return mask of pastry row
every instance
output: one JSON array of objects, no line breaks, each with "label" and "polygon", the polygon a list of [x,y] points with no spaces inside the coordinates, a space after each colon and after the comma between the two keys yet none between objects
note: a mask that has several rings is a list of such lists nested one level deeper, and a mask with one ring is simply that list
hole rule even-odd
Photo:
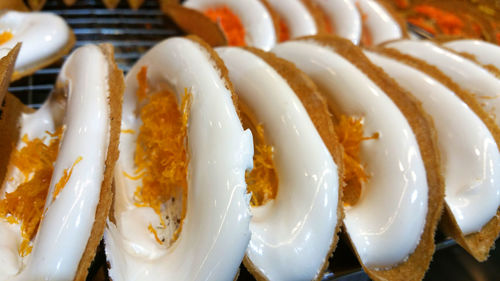
[{"label": "pastry row", "polygon": [[159,43],[146,53],[123,78],[114,61],[111,45],[79,47],[66,59],[52,93],[40,109],[33,111],[6,92],[20,47],[15,44],[0,61],[3,106],[0,126],[4,134],[0,140],[2,155],[0,201],[0,280],[84,280],[99,241],[103,236],[111,280],[234,280],[241,261],[258,280],[319,280],[330,261],[342,258],[334,253],[341,225],[366,273],[375,280],[422,280],[434,252],[434,234],[439,221],[443,232],[453,238],[479,261],[485,260],[500,231],[499,207],[500,203],[500,136],[498,114],[498,47],[481,41],[463,40],[439,44],[429,41],[398,40],[365,50],[346,39],[327,35],[301,38],[276,45],[268,52],[249,47],[222,47],[214,49],[197,37],[171,38]]}]

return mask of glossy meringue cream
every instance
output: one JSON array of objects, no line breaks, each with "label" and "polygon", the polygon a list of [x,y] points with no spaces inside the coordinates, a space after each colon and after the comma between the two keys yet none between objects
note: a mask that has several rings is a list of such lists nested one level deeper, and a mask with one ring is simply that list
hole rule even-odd
[{"label": "glossy meringue cream", "polygon": [[267,50],[268,50],[277,43],[277,36],[272,17],[264,5],[258,0],[247,0],[243,1],[239,0],[188,0],[182,3],[183,6],[203,12],[210,8],[226,6],[239,17],[246,31],[245,40],[247,45]]},{"label": "glossy meringue cream", "polygon": [[438,136],[438,144],[444,166],[445,190],[445,200],[452,212],[459,227],[465,235],[480,231],[485,224],[495,216],[500,205],[500,155],[495,140],[486,126],[476,114],[459,98],[445,86],[429,76],[411,67],[392,59],[370,52],[365,52],[371,61],[381,67],[401,85],[421,101],[424,108],[433,118]]},{"label": "glossy meringue cream", "polygon": [[[122,129],[132,133],[122,133],[120,139],[120,155],[115,172],[116,193],[113,214],[116,224],[108,221],[108,227],[105,231],[106,254],[110,265],[109,275],[114,281],[125,280],[233,280],[237,272],[250,238],[249,224],[251,217],[249,206],[249,196],[246,192],[245,169],[252,167],[253,143],[251,132],[243,129],[235,109],[230,92],[226,87],[225,81],[208,51],[197,42],[184,38],[172,38],[159,43],[149,51],[135,64],[126,77],[122,121]],[[135,189],[141,185],[142,178],[135,179],[124,176],[124,172],[133,176],[135,171],[134,156],[137,138],[141,121],[136,114],[138,82],[136,76],[143,66],[148,67],[147,76],[148,84],[152,91],[170,89],[179,97],[187,90],[192,96],[187,132],[189,161],[188,174],[187,210],[178,239],[169,246],[159,244],[152,233],[148,229],[148,225],[159,226],[159,217],[151,207],[136,207],[134,196]]]},{"label": "glossy meringue cream", "polygon": [[462,52],[467,53],[473,55],[478,62],[485,65],[492,65],[499,69],[500,69],[500,47],[494,44],[487,42],[479,40],[469,39],[464,39],[460,40],[456,40],[445,43],[442,45],[457,52]]},{"label": "glossy meringue cream", "polygon": [[257,269],[269,280],[310,280],[318,278],[319,273],[327,259],[334,238],[337,221],[337,214],[339,181],[337,167],[300,100],[284,79],[260,57],[240,48],[218,48],[217,51],[225,63],[229,71],[229,76],[239,97],[254,113],[258,122],[263,126],[267,137],[274,150],[274,161],[278,177],[278,190],[276,198],[261,206],[252,207],[253,217],[250,226],[252,236],[246,255]]},{"label": "glossy meringue cream", "polygon": [[312,0],[321,8],[332,24],[335,34],[346,39],[350,40],[353,44],[358,45],[360,41],[362,27],[361,16],[353,1],[349,0]]},{"label": "glossy meringue cream", "polygon": [[493,74],[484,68],[470,60],[447,50],[429,41],[420,41],[401,40],[401,41],[390,42],[386,46],[397,50],[401,52],[415,57],[435,66],[462,88],[476,95],[476,96],[484,106],[485,110],[490,113],[498,125],[500,125],[500,80]]},{"label": "glossy meringue cream", "polygon": [[17,43],[22,42],[22,46],[15,65],[15,71],[22,71],[35,65],[55,55],[65,47],[70,39],[70,29],[66,22],[59,16],[55,14],[46,12],[29,12],[7,11],[0,14],[0,33],[7,32],[12,33],[13,37],[6,42],[0,45],[0,49],[12,49]]},{"label": "glossy meringue cream", "polygon": [[[89,45],[78,49],[65,61],[57,82],[66,84],[65,91],[68,101],[62,102],[57,98],[50,98],[34,113],[22,114],[20,122],[20,136],[27,135],[29,139],[49,137],[46,131],[54,132],[57,127],[62,125],[64,129],[57,158],[51,180],[43,217],[33,243],[32,253],[22,259],[17,252],[22,239],[19,224],[10,224],[0,219],[0,232],[2,239],[0,243],[0,280],[73,280],[92,230],[104,175],[109,139],[109,109],[108,64],[105,56],[97,46]],[[24,177],[18,169],[10,169],[11,174],[6,177],[14,180],[5,182],[3,187],[6,192],[13,192],[18,185],[24,181]],[[78,158],[82,159],[73,168],[72,172],[64,188],[58,194],[56,199],[52,200],[56,184],[63,176],[64,170],[70,168]],[[18,150],[25,145],[20,140],[17,145]]]},{"label": "glossy meringue cream", "polygon": [[371,35],[373,45],[377,45],[387,41],[403,38],[403,32],[399,24],[393,17],[381,4],[374,0],[350,0],[354,1],[361,11],[360,11],[363,16],[363,23],[368,30]]},{"label": "glossy meringue cream", "polygon": [[359,257],[365,266],[377,269],[390,268],[406,260],[417,246],[424,228],[427,211],[428,189],[424,165],[416,139],[407,121],[398,108],[381,89],[356,67],[329,47],[322,46],[311,40],[282,43],[276,46],[273,50],[277,55],[293,62],[302,70],[310,76],[323,93],[345,114],[363,118],[365,134],[379,133],[378,140],[361,142],[361,159],[369,178],[365,184],[363,193],[357,204],[345,208],[344,225]]},{"label": "glossy meringue cream", "polygon": [[281,19],[285,22],[288,28],[289,32],[290,38],[294,38],[302,36],[313,35],[318,33],[318,29],[316,25],[315,19],[308,9],[301,0],[289,0],[285,1],[281,0],[267,0],[272,7],[279,15]]}]

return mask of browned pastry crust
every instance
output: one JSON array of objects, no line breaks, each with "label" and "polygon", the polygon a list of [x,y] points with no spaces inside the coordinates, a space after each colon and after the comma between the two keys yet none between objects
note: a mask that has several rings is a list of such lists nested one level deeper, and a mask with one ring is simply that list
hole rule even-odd
[{"label": "browned pastry crust", "polygon": [[327,24],[325,20],[324,15],[322,12],[321,8],[310,0],[301,0],[301,1],[308,10],[309,12],[313,17],[318,31],[317,34],[328,34],[327,29]]},{"label": "browned pastry crust", "polygon": [[23,105],[15,98],[7,93],[8,87],[10,83],[10,78],[14,68],[15,61],[19,52],[21,45],[19,42],[7,55],[0,59],[0,110],[0,132],[2,132],[2,136],[0,139],[0,152],[3,157],[0,157],[0,178],[4,179],[6,175],[11,152],[14,146],[13,145],[19,139],[19,134],[17,126],[17,122],[23,110]]},{"label": "browned pastry crust", "polygon": [[143,4],[144,0],[128,0],[128,2],[131,8],[135,10],[139,9],[139,7]]},{"label": "browned pastry crust", "polygon": [[24,4],[23,0],[3,0],[1,1],[0,2],[0,10],[3,9],[15,10],[20,11],[27,11],[29,10],[27,6]]},{"label": "browned pastry crust", "polygon": [[31,9],[31,10],[38,11],[42,9],[46,2],[46,0],[28,0],[28,4]]},{"label": "browned pastry crust", "polygon": [[[337,222],[334,236],[327,255],[325,257],[323,265],[314,280],[321,280],[324,272],[328,266],[328,260],[335,250],[338,240],[338,235],[343,217],[343,210],[341,201],[343,181],[343,174],[342,149],[338,141],[335,131],[334,125],[325,99],[312,80],[292,63],[278,57],[271,53],[254,48],[246,47],[246,50],[261,58],[284,78],[300,100],[308,113],[310,118],[331,154],[338,167],[339,179],[339,201],[337,209]],[[258,280],[268,280],[264,274],[257,268],[246,255],[243,262],[250,273]]]},{"label": "browned pastry crust", "polygon": [[171,1],[163,1],[161,4],[161,8],[164,13],[171,17],[176,24],[188,34],[193,34],[200,37],[211,46],[223,46],[228,44],[224,34],[217,24],[212,21],[202,13],[196,10],[185,7],[179,4],[172,4]]},{"label": "browned pastry crust", "polygon": [[124,83],[123,72],[119,69],[114,60],[114,50],[112,44],[100,44],[99,46],[108,61],[108,82],[110,93],[108,102],[110,110],[110,127],[108,148],[107,155],[105,162],[105,169],[103,181],[101,186],[100,199],[96,211],[95,219],[91,234],[85,250],[80,261],[74,280],[85,280],[91,263],[94,258],[96,250],[102,238],[107,219],[113,199],[112,183],[114,167],[119,155],[118,145],[121,128],[122,105],[123,101]]},{"label": "browned pastry crust", "polygon": [[[474,95],[467,91],[461,88],[437,68],[423,61],[401,53],[393,49],[380,49],[379,51],[385,55],[392,57],[409,65],[429,75],[453,91],[483,122],[487,127],[493,136],[500,150],[500,129],[490,114],[483,109],[480,102],[476,99]],[[500,209],[497,213],[479,232],[467,235],[463,234],[457,224],[448,206],[446,206],[444,214],[440,226],[444,233],[457,241],[462,247],[479,261],[483,261],[488,258],[489,252],[500,233]]]},{"label": "browned pastry crust", "polygon": [[[94,257],[96,249],[100,242],[113,198],[112,188],[111,185],[114,166],[119,154],[118,146],[121,122],[121,117],[122,97],[124,89],[123,75],[114,62],[113,47],[108,44],[103,44],[99,46],[101,50],[106,57],[108,62],[109,72],[108,80],[110,92],[108,103],[110,108],[110,127],[108,149],[106,155],[104,176],[101,186],[100,199],[96,209],[95,219],[88,242],[79,264],[74,280],[85,280],[90,264]],[[5,176],[8,161],[18,139],[20,127],[18,121],[22,113],[34,112],[33,110],[23,104],[13,95],[7,94],[0,121],[0,129],[5,134],[0,140],[0,151],[4,156],[0,162],[0,175]],[[55,91],[60,91],[64,85],[56,85]],[[3,66],[3,61],[5,58],[0,61],[0,66]],[[18,50],[17,46],[14,50]]]},{"label": "browned pastry crust", "polygon": [[389,269],[382,269],[378,270],[367,267],[361,263],[366,273],[374,280],[421,280],[424,276],[430,262],[435,249],[434,236],[437,224],[442,212],[444,193],[444,183],[439,153],[437,143],[437,136],[432,119],[423,109],[420,103],[409,93],[403,89],[381,69],[372,64],[359,48],[355,46],[348,40],[331,36],[312,36],[303,38],[302,40],[312,40],[322,45],[330,48],[346,59],[360,70],[371,80],[386,93],[389,98],[394,102],[406,118],[416,137],[424,164],[429,188],[428,192],[428,209],[425,226],[418,245],[414,251],[407,260]]},{"label": "browned pastry crust", "polygon": [[30,75],[34,73],[38,70],[42,69],[52,64],[63,57],[65,55],[69,53],[73,47],[76,41],[76,37],[71,29],[69,39],[66,45],[62,49],[52,56],[47,58],[28,67],[14,72],[10,81],[14,81]]},{"label": "browned pastry crust", "polygon": [[103,4],[109,9],[114,9],[119,4],[120,0],[102,0]]}]

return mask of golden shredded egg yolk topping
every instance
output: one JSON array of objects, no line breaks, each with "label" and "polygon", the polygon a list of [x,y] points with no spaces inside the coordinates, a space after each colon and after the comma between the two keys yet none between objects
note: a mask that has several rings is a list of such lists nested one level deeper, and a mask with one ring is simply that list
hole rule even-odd
[{"label": "golden shredded egg yolk topping", "polygon": [[360,159],[361,143],[363,141],[374,139],[378,139],[378,132],[369,137],[364,137],[363,122],[362,118],[348,117],[342,114],[336,127],[336,131],[340,143],[343,147],[344,178],[346,185],[343,190],[343,200],[345,205],[351,206],[357,203],[361,195],[363,183],[367,181],[369,177],[366,173]]},{"label": "golden shredded egg yolk topping", "polygon": [[[136,201],[135,205],[139,207],[151,207],[160,217],[161,224],[166,225],[161,215],[162,205],[170,199],[176,197],[181,189],[183,203],[182,220],[186,212],[187,186],[187,170],[189,161],[187,151],[187,131],[189,111],[191,100],[191,95],[186,89],[179,108],[174,92],[166,91],[161,91],[146,95],[148,91],[146,74],[148,69],[144,66],[137,75],[139,86],[137,93],[138,98],[147,101],[140,110],[140,116],[142,123],[138,133],[134,162],[137,168],[135,177],[125,174],[128,177],[135,180],[142,179],[142,186],[138,186],[134,195]],[[148,230],[154,234],[156,240],[161,244],[155,229],[151,224]],[[180,226],[174,235],[174,241],[180,230]]]},{"label": "golden shredded egg yolk topping", "polygon": [[279,42],[283,42],[289,40],[290,38],[290,34],[289,29],[287,24],[283,18],[280,18],[279,21]]},{"label": "golden shredded egg yolk topping", "polygon": [[228,41],[228,45],[233,46],[246,46],[245,35],[246,31],[241,21],[238,16],[231,11],[227,6],[224,5],[219,7],[214,8],[210,8],[204,11],[204,14],[214,22],[218,24],[226,37]]},{"label": "golden shredded egg yolk topping", "polygon": [[274,150],[272,146],[267,144],[262,124],[255,125],[257,122],[251,118],[252,114],[246,114],[251,112],[241,100],[239,104],[240,118],[244,129],[250,129],[252,133],[254,145],[253,169],[249,171],[246,171],[245,178],[248,192],[252,193],[251,201],[250,202],[252,206],[260,206],[273,199],[276,197],[278,189],[278,178],[273,159]]},{"label": "golden shredded egg yolk topping", "polygon": [[[27,134],[21,138],[25,145],[21,149],[17,149],[12,152],[10,162],[11,167],[15,167],[24,175],[24,180],[13,192],[5,193],[4,197],[0,202],[0,217],[5,219],[10,223],[21,223],[21,234],[23,239],[19,249],[19,255],[23,257],[29,255],[32,249],[30,243],[37,233],[40,223],[43,217],[44,206],[47,198],[54,167],[54,163],[57,158],[61,136],[63,131],[63,127],[59,127],[55,133],[46,132],[50,138],[48,144],[44,144],[45,138],[41,139],[37,138],[29,140]],[[55,190],[52,199],[54,200],[66,184],[71,176],[74,167],[83,157],[78,157],[68,173],[68,169],[65,169],[61,178],[55,186]]]},{"label": "golden shredded egg yolk topping", "polygon": [[[415,6],[413,10],[419,15],[417,16],[408,18],[408,22],[417,26],[428,32],[434,36],[440,32],[447,35],[464,35],[465,29],[464,31],[465,24],[458,16],[454,14],[429,5],[419,5]],[[477,36],[478,36],[481,30],[476,30]],[[475,29],[480,28],[478,25]]]},{"label": "golden shredded egg yolk topping", "polygon": [[4,32],[0,33],[0,45],[5,43],[9,41],[13,38],[13,34],[9,31],[2,31]]}]

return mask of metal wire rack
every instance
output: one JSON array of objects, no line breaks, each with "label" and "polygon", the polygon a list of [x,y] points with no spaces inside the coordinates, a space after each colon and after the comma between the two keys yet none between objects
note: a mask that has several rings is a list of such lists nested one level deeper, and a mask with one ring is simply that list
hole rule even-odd
[{"label": "metal wire rack", "polygon": [[[119,67],[126,73],[137,59],[150,48],[158,42],[169,37],[183,34],[168,17],[162,13],[157,0],[146,0],[139,10],[131,10],[125,0],[122,0],[118,7],[112,10],[106,9],[100,0],[79,0],[71,7],[65,7],[61,0],[48,0],[43,10],[53,12],[63,17],[72,28],[77,40],[75,48],[88,44],[111,43],[115,48],[115,59]],[[10,84],[9,91],[18,97],[23,102],[33,108],[39,108],[52,90],[63,61],[66,57],[48,67],[38,71],[34,74]],[[340,242],[335,253],[335,259],[330,261],[328,270],[322,280],[369,280],[367,276],[363,273],[357,260],[344,237]],[[106,280],[106,260],[101,246],[89,272],[88,281],[95,281]],[[241,268],[238,280],[254,280],[244,267]],[[446,240],[438,235],[438,241],[443,241],[438,245],[438,249],[447,247],[455,243],[450,240]]]},{"label": "metal wire rack", "polygon": [[[132,65],[145,51],[158,42],[168,37],[181,34],[174,24],[160,11],[157,1],[146,1],[140,10],[133,10],[128,7],[126,1],[122,0],[119,6],[113,10],[106,9],[100,0],[78,0],[73,7],[67,7],[62,4],[62,0],[48,0],[44,10],[53,12],[65,18],[75,34],[77,39],[75,48],[87,44],[112,43],[115,48],[115,58],[118,65],[126,73]],[[52,89],[64,58],[47,68],[38,71],[33,75],[14,82],[8,90],[17,96],[26,104],[35,108],[40,106]]]}]

